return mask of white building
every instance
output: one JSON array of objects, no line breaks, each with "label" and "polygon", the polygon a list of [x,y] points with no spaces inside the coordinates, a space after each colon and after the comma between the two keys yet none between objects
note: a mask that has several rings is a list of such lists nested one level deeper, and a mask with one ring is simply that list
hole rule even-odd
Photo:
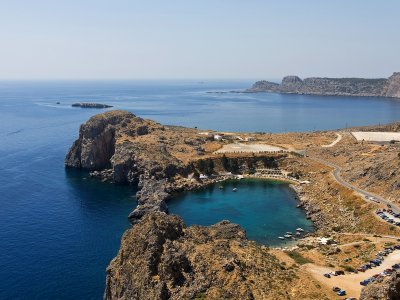
[{"label": "white building", "polygon": [[215,135],[214,136],[214,140],[219,141],[223,140],[222,139],[222,136],[217,134]]}]

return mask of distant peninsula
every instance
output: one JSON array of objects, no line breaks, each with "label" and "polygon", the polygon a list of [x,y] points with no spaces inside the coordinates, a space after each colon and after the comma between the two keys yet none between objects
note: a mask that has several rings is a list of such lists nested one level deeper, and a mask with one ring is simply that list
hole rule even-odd
[{"label": "distant peninsula", "polygon": [[339,96],[360,96],[400,98],[400,72],[396,72],[388,78],[369,79],[361,78],[330,78],[314,77],[302,79],[297,76],[285,76],[280,84],[264,80],[255,82],[252,87],[244,91],[250,93],[266,92],[279,93],[301,94],[314,95]]},{"label": "distant peninsula", "polygon": [[96,103],[75,103],[71,105],[73,106],[72,107],[90,108],[110,108],[114,106],[104,104]]}]

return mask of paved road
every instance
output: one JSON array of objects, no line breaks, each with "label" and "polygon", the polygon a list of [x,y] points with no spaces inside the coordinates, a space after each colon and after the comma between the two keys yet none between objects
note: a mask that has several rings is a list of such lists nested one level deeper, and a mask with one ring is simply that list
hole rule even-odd
[{"label": "paved road", "polygon": [[392,210],[398,213],[400,212],[400,208],[396,205],[391,202],[391,201],[369,192],[359,188],[352,185],[346,181],[341,177],[340,173],[342,169],[341,167],[331,162],[324,160],[320,158],[314,157],[309,156],[309,158],[313,160],[329,166],[333,168],[334,168],[333,175],[338,183],[364,196],[364,199],[367,200],[365,197],[373,197],[379,201],[380,203],[391,206]]}]

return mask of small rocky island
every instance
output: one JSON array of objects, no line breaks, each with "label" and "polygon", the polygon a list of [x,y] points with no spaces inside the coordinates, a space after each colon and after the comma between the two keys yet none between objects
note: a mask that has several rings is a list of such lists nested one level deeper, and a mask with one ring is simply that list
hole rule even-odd
[{"label": "small rocky island", "polygon": [[102,108],[111,108],[114,106],[104,104],[88,102],[85,103],[75,103],[70,106],[74,107],[89,108],[101,109]]},{"label": "small rocky island", "polygon": [[256,82],[253,86],[245,91],[249,93],[265,92],[299,94],[337,96],[368,96],[383,97],[400,98],[400,72],[397,72],[388,78],[371,79],[357,78],[328,78],[314,77],[302,79],[297,76],[285,76],[280,84],[264,80]]},{"label": "small rocky island", "polygon": [[[332,175],[332,166],[312,157],[319,157],[342,165],[344,179],[363,188],[371,188],[388,199],[400,199],[399,183],[400,176],[396,169],[399,163],[398,147],[391,144],[383,146],[357,142],[349,131],[269,134],[265,133],[228,133],[202,132],[195,129],[176,126],[165,126],[151,120],[146,120],[124,111],[110,111],[92,117],[80,127],[79,136],[70,149],[65,160],[66,166],[90,171],[91,176],[109,182],[138,185],[137,206],[128,217],[132,225],[123,235],[119,252],[107,267],[104,299],[262,299],[337,299],[330,282],[323,274],[337,269],[347,273],[334,278],[346,286],[353,271],[375,257],[376,253],[395,243],[400,234],[400,229],[376,217],[374,212],[383,205],[365,199],[339,183]],[[236,174],[243,176],[259,176],[270,170],[277,174],[286,169],[299,199],[299,205],[315,223],[315,232],[297,241],[297,246],[285,249],[272,249],[247,239],[245,231],[238,225],[225,221],[209,226],[186,226],[181,217],[168,214],[168,200],[176,193],[202,187]],[[369,285],[362,292],[358,281],[347,289],[348,294],[364,300],[375,299],[400,299],[399,274],[394,272],[392,276]],[[259,150],[260,145],[272,145],[288,147],[287,151],[221,152],[234,142]],[[399,130],[400,124],[374,127],[374,131]],[[294,149],[308,149],[306,156]]]}]

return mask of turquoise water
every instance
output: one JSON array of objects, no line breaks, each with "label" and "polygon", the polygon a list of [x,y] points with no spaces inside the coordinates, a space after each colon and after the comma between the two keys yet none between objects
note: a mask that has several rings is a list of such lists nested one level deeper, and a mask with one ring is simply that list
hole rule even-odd
[{"label": "turquoise water", "polygon": [[[110,185],[88,178],[86,173],[72,170],[67,172],[63,163],[66,152],[78,135],[79,126],[90,117],[105,110],[91,110],[70,107],[73,102],[97,102],[111,104],[117,109],[126,109],[142,117],[156,120],[163,123],[221,130],[254,131],[276,131],[330,129],[346,126],[374,124],[398,120],[400,113],[400,100],[375,98],[324,97],[297,95],[258,94],[211,94],[207,91],[226,91],[243,89],[251,85],[250,81],[216,81],[203,83],[183,81],[65,82],[24,82],[0,81],[0,299],[102,299],[105,277],[105,268],[118,251],[121,235],[128,226],[127,215],[136,205],[134,187]],[[260,241],[273,242],[275,236],[285,231],[293,231],[293,224],[282,225],[284,215],[301,214],[299,210],[293,209],[294,203],[287,206],[273,206],[278,204],[259,200],[258,196],[229,201],[233,197],[240,197],[246,187],[241,187],[236,196],[226,190],[225,209],[218,201],[208,202],[206,206],[214,209],[206,217],[210,224],[228,218],[247,227],[254,221],[257,225],[254,234],[248,228],[248,235]],[[283,185],[263,189],[267,192],[277,193],[283,199],[290,198],[290,191]],[[248,213],[239,212],[240,205],[235,202],[241,203]],[[252,206],[258,208],[249,213]],[[201,204],[193,204],[193,209]],[[218,189],[213,195],[220,194]]]},{"label": "turquoise water", "polygon": [[[273,181],[254,179],[244,179],[242,180],[227,181],[220,184],[216,184],[200,190],[188,192],[177,196],[168,202],[169,212],[175,214],[182,216],[186,224],[209,225],[214,224],[223,219],[229,220],[234,223],[240,224],[246,231],[247,237],[261,244],[266,244],[272,246],[281,246],[286,244],[277,237],[282,236],[287,232],[295,232],[298,226],[309,232],[313,230],[312,222],[306,219],[304,211],[295,207],[298,203],[292,190],[287,183]],[[224,189],[219,189],[221,185]],[[236,188],[236,193],[232,190]]]}]

